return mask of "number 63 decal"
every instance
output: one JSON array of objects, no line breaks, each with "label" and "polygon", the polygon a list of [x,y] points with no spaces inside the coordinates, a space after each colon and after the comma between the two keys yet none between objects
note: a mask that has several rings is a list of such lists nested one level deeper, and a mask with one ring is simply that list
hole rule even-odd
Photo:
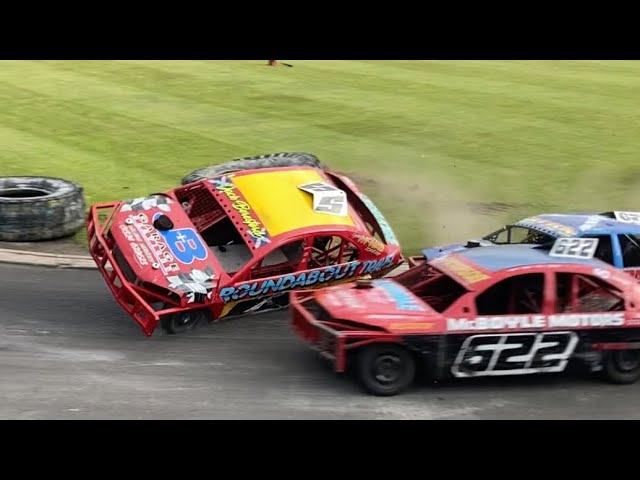
[{"label": "number 63 decal", "polygon": [[593,258],[597,248],[599,240],[596,238],[558,238],[555,242],[548,255],[556,257],[575,258],[589,259]]},{"label": "number 63 decal", "polygon": [[348,209],[348,202],[345,192],[329,184],[322,182],[314,182],[301,185],[298,188],[313,195],[313,208],[315,212],[341,216],[346,216]]}]

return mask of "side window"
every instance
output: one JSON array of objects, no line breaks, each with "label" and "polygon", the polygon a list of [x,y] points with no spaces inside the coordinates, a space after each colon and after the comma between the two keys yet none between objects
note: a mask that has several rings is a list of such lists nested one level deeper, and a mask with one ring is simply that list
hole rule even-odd
[{"label": "side window", "polygon": [[529,244],[540,244],[553,242],[554,238],[544,233],[528,228],[516,226],[508,226],[483,238],[497,244],[520,244],[524,243]]},{"label": "side window", "polygon": [[637,235],[626,234],[618,236],[623,259],[623,267],[640,267],[640,240]]},{"label": "side window", "polygon": [[541,273],[532,273],[513,276],[495,284],[476,297],[476,307],[478,315],[498,315],[521,314],[533,314],[542,312],[544,285],[544,275]]},{"label": "side window", "polygon": [[624,301],[622,292],[598,277],[587,275],[564,273],[560,273],[556,275],[557,301],[557,309],[558,313],[583,313],[596,312],[619,311],[624,310]]},{"label": "side window", "polygon": [[306,240],[302,239],[288,243],[272,251],[256,263],[251,269],[247,280],[264,278],[296,272],[299,269],[303,256]]},{"label": "side window", "polygon": [[358,259],[359,255],[359,249],[350,241],[339,236],[316,236],[313,241],[309,263],[309,268],[314,268],[350,262]]},{"label": "side window", "polygon": [[596,238],[599,240],[597,248],[594,257],[602,260],[612,265],[614,263],[612,246],[611,239],[610,235],[601,235],[599,236],[586,236],[586,238]]}]

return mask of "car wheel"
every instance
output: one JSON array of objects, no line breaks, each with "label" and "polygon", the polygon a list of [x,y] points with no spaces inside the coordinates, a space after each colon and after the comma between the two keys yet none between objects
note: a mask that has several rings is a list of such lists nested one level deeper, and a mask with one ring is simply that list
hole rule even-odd
[{"label": "car wheel", "polygon": [[636,382],[640,377],[640,350],[615,350],[608,353],[605,362],[604,374],[607,380],[613,383],[622,384],[630,384]]},{"label": "car wheel", "polygon": [[399,345],[388,343],[381,343],[365,347],[358,353],[356,361],[356,374],[360,383],[368,393],[379,396],[390,396],[398,394],[410,386],[414,379],[416,371],[415,360],[409,351]]},{"label": "car wheel", "polygon": [[162,317],[161,322],[161,326],[168,334],[182,334],[194,330],[199,323],[207,318],[207,311],[201,310],[188,310],[190,311],[179,312]]},{"label": "car wheel", "polygon": [[25,176],[23,177],[0,177],[0,240],[11,242],[27,242],[47,240],[71,236],[84,227],[86,219],[86,205],[82,187],[76,183],[58,178]]},{"label": "car wheel", "polygon": [[238,171],[255,169],[292,166],[309,166],[317,168],[323,168],[319,159],[315,156],[311,154],[302,152],[283,152],[235,159],[230,161],[202,168],[194,171],[182,179],[182,185],[192,183],[200,180]]}]

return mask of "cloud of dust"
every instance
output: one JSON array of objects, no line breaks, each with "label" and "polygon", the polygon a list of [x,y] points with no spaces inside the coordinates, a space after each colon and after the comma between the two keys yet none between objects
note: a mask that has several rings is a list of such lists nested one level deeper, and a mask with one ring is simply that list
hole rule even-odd
[{"label": "cloud of dust", "polygon": [[[503,226],[506,222],[516,220],[507,205],[492,202],[491,199],[477,198],[471,192],[466,191],[450,179],[423,175],[418,178],[398,172],[381,176],[372,175],[367,177],[360,174],[344,172],[358,184],[362,191],[373,199],[380,207],[403,243],[410,250],[450,243],[464,242],[468,239],[481,237]],[[405,243],[404,239],[413,239]]]}]

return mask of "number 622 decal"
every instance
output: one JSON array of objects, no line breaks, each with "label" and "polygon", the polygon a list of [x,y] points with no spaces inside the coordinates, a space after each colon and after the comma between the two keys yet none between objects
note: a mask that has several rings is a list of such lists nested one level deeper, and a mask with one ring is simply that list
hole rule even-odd
[{"label": "number 622 decal", "polygon": [[593,258],[597,248],[599,239],[595,238],[558,238],[555,242],[548,255],[556,257],[575,258],[589,259]]}]

